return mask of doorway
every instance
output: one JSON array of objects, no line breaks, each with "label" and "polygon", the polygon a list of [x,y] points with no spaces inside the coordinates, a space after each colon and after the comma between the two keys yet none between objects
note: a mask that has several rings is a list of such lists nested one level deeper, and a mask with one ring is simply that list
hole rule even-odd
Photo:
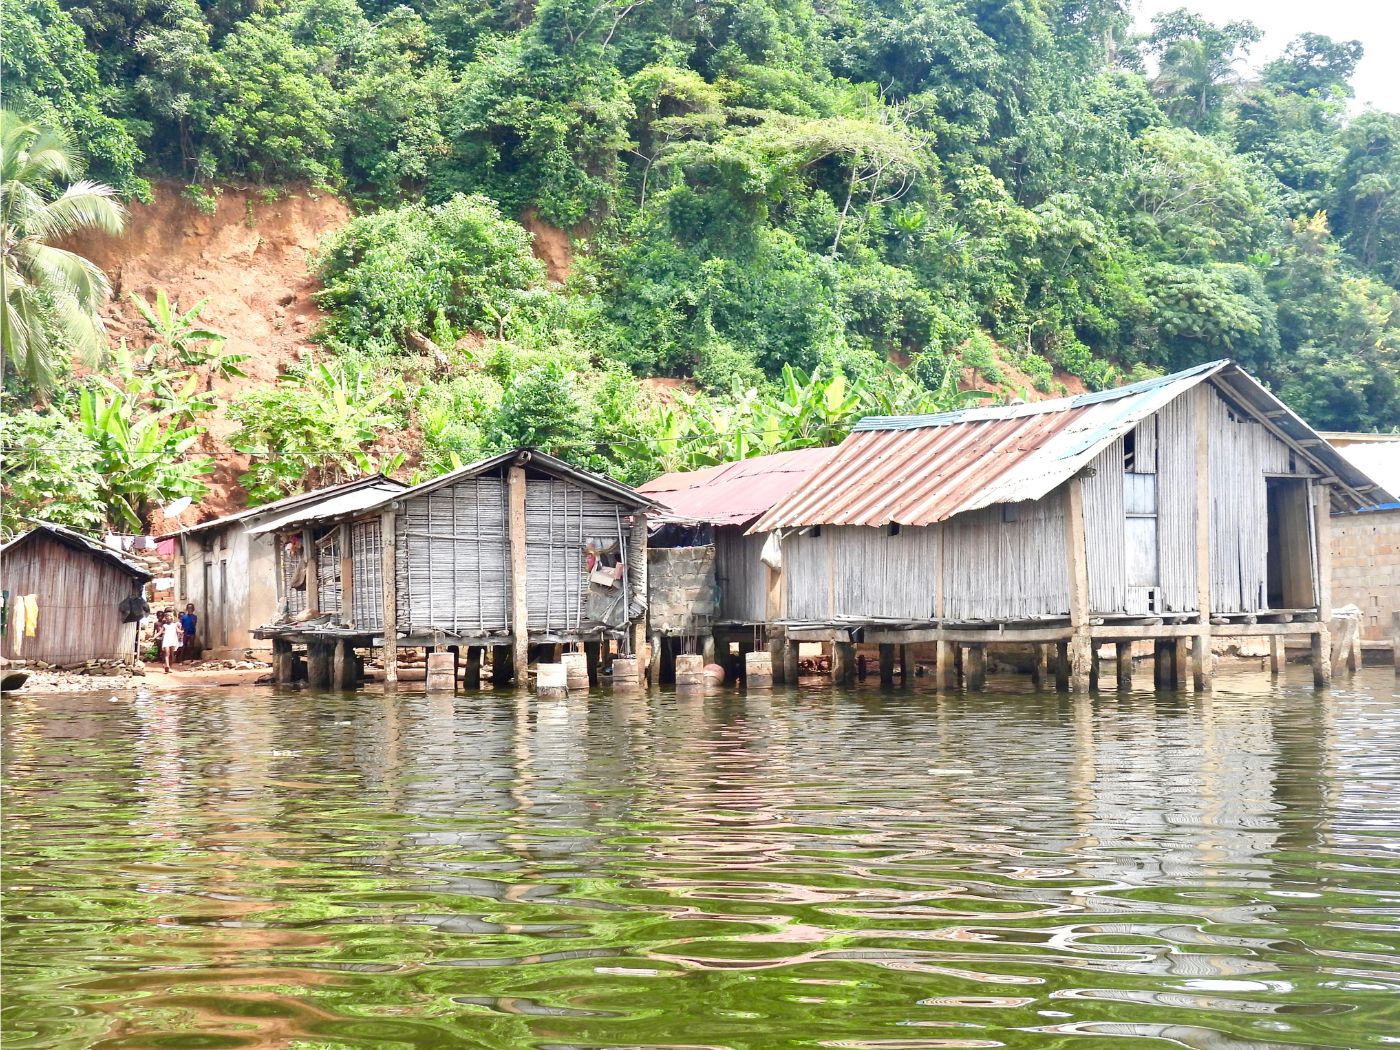
[{"label": "doorway", "polygon": [[1316,606],[1311,505],[1308,479],[1287,477],[1265,478],[1267,499],[1266,586],[1266,607],[1275,610],[1311,609]]}]

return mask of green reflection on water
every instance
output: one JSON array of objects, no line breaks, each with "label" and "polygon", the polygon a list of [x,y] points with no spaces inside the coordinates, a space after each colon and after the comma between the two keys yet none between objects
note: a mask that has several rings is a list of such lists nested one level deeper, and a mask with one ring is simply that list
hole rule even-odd
[{"label": "green reflection on water", "polygon": [[1101,695],[1089,700],[1023,692],[940,697],[926,692],[810,690],[535,702],[510,695],[313,695],[253,690],[7,698],[5,714],[5,1047],[923,1047],[1365,1047],[1400,1043],[1400,705],[1389,670],[1368,670],[1344,688],[1316,694],[1292,671],[1281,687],[1258,675],[1228,677],[1213,696]]}]

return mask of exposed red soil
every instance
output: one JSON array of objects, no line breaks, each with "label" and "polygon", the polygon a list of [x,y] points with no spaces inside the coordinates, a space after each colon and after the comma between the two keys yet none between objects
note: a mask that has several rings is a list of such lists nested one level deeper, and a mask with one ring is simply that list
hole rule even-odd
[{"label": "exposed red soil", "polygon": [[549,224],[542,220],[534,208],[526,208],[521,217],[521,223],[533,236],[532,250],[535,256],[545,264],[548,278],[551,282],[563,283],[567,281],[572,269],[574,255],[570,235],[567,231]]}]

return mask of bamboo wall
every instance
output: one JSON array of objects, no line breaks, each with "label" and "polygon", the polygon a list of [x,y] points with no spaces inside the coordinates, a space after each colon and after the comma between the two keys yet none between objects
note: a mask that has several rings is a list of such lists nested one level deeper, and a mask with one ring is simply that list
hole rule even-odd
[{"label": "bamboo wall", "polygon": [[381,521],[376,518],[353,523],[350,528],[352,556],[351,604],[352,622],[359,628],[377,631],[383,628],[383,595],[382,528]]},{"label": "bamboo wall", "polygon": [[475,477],[406,501],[397,517],[396,546],[397,618],[400,631],[468,633],[503,632],[509,629],[510,588],[506,484],[500,477]]},{"label": "bamboo wall", "polygon": [[140,591],[141,585],[132,575],[96,555],[77,551],[41,533],[26,540],[4,554],[0,577],[12,603],[17,595],[36,594],[38,607],[38,621],[34,637],[24,637],[16,647],[13,608],[0,647],[6,659],[31,661],[40,660],[60,666],[95,659],[119,659],[133,655],[136,636],[136,623],[123,624],[117,608],[123,600]]},{"label": "bamboo wall", "polygon": [[333,530],[317,540],[316,545],[319,614],[340,614],[341,610],[340,550],[337,530]]}]

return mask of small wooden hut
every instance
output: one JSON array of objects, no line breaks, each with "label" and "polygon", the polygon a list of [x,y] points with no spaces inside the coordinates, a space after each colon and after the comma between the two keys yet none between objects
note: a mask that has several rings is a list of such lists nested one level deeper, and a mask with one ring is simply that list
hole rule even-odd
[{"label": "small wooden hut", "polygon": [[[0,548],[0,579],[4,592],[5,621],[0,653],[12,661],[41,661],[61,667],[93,660],[135,659],[138,623],[134,614],[121,608],[128,599],[140,597],[152,574],[100,543],[58,525],[40,524]],[[28,599],[29,607],[24,613],[19,610]],[[31,624],[28,616],[38,613]]]},{"label": "small wooden hut", "polygon": [[835,451],[830,448],[812,448],[768,454],[690,471],[667,473],[640,486],[638,491],[657,500],[664,509],[654,517],[648,552],[649,610],[653,681],[667,680],[675,651],[697,645],[708,663],[727,652],[732,638],[741,653],[765,645],[779,658],[774,661],[775,678],[781,682],[783,634],[774,625],[784,616],[781,568],[763,561],[764,536],[745,535],[748,527],[816,470]]},{"label": "small wooden hut", "polygon": [[306,646],[308,677],[313,685],[350,686],[359,674],[354,650],[383,647],[386,683],[396,681],[399,648],[449,649],[467,654],[467,681],[479,684],[483,650],[493,649],[493,677],[498,684],[526,667],[531,646],[583,643],[596,667],[599,643],[614,640],[630,652],[646,608],[645,518],[654,501],[609,478],[584,471],[533,448],[516,448],[350,510],[330,505],[277,517],[251,531],[277,536],[281,573],[305,578],[306,607],[256,632],[273,641],[279,678],[289,679],[296,665],[292,646]]},{"label": "small wooden hut", "polygon": [[1330,511],[1379,503],[1389,496],[1236,364],[1219,360],[1163,378],[1059,400],[915,417],[872,418],[862,421],[831,458],[758,520],[749,533],[780,537],[786,592],[787,638],[833,642],[835,677],[850,678],[855,642],[879,643],[882,678],[892,679],[897,646],[935,641],[939,679],[949,685],[959,665],[975,687],[981,684],[987,644],[1031,643],[1044,661],[1053,647],[1058,680],[1088,689],[1101,643],[1117,643],[1119,681],[1131,680],[1131,642],[1150,639],[1156,646],[1159,684],[1176,681],[1190,649],[1194,680],[1203,688],[1209,677],[1212,637],[1310,637],[1318,680],[1328,677]]},{"label": "small wooden hut", "polygon": [[177,536],[176,587],[179,607],[193,602],[200,617],[200,636],[207,655],[217,657],[228,650],[256,648],[255,628],[305,606],[304,591],[292,586],[291,578],[278,573],[272,535],[254,530],[269,521],[334,501],[357,500],[370,503],[407,486],[383,475],[370,475],[235,512],[182,530]]}]

